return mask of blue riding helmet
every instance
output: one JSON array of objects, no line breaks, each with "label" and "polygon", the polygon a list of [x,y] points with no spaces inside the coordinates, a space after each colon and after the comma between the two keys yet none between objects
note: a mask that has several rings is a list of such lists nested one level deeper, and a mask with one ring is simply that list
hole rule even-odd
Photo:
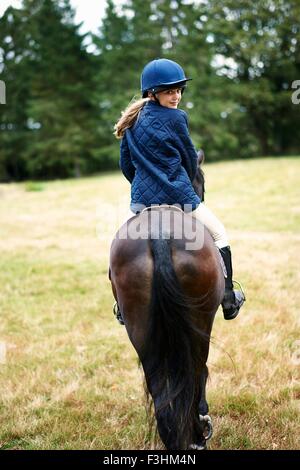
[{"label": "blue riding helmet", "polygon": [[190,78],[186,78],[185,74],[181,66],[175,62],[171,60],[167,59],[155,59],[147,64],[144,68],[141,77],[141,86],[142,96],[146,98],[148,91],[152,92],[154,94],[160,91],[165,90],[173,86],[177,86],[183,88],[185,87],[187,81],[191,80]]}]

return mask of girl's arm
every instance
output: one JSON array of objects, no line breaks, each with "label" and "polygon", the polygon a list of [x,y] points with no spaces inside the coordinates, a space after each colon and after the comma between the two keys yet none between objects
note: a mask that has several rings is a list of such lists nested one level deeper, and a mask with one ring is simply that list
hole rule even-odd
[{"label": "girl's arm", "polygon": [[193,181],[196,174],[198,156],[192,141],[189,134],[187,117],[185,113],[181,112],[179,117],[176,123],[176,132],[180,140],[180,150],[182,161],[182,165],[185,169],[191,181]]},{"label": "girl's arm", "polygon": [[126,134],[124,134],[124,135],[121,142],[120,151],[120,160],[119,164],[122,171],[124,175],[131,184],[135,175],[135,168],[133,164],[132,163],[129,149],[127,141]]}]

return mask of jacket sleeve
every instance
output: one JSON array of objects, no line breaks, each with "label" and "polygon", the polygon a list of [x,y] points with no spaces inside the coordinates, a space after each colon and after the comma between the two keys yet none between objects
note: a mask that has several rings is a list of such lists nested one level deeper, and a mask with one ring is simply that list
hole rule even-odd
[{"label": "jacket sleeve", "polygon": [[176,121],[175,128],[177,135],[179,139],[180,151],[182,161],[182,165],[185,169],[191,181],[193,181],[196,173],[198,156],[192,141],[189,134],[188,126],[188,122],[186,114],[182,112],[179,117]]},{"label": "jacket sleeve", "polygon": [[130,153],[126,136],[126,134],[124,134],[124,135],[121,142],[120,151],[120,160],[119,164],[120,168],[124,175],[131,184],[135,175],[135,168],[133,164],[132,163]]}]

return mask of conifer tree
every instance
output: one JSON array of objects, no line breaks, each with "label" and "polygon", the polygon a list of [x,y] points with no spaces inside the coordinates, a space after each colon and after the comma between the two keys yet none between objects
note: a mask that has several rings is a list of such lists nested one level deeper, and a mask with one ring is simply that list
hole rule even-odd
[{"label": "conifer tree", "polygon": [[228,67],[231,95],[236,106],[239,110],[240,120],[246,122],[246,126],[235,126],[240,128],[239,136],[241,140],[246,132],[254,137],[257,143],[256,154],[281,154],[293,152],[299,149],[297,133],[300,123],[300,114],[297,106],[293,105],[291,98],[292,92],[291,85],[300,75],[300,4],[298,0],[258,0],[254,3],[243,0],[236,2],[232,0],[225,0],[221,2],[210,0],[209,5],[211,26],[214,33],[215,52],[230,60],[232,65]]},{"label": "conifer tree", "polygon": [[[94,87],[94,62],[83,46],[84,36],[80,35],[78,30],[80,25],[74,25],[74,14],[68,0],[24,0],[22,8],[19,10],[9,9],[0,20],[4,26],[1,30],[4,44],[9,44],[3,54],[3,75],[7,81],[8,95],[8,105],[1,108],[1,124],[3,132],[0,137],[3,173],[2,178],[22,179],[27,178],[46,178],[75,176],[101,169],[101,164],[93,152],[101,145],[97,131],[98,111],[92,99],[92,91]],[[12,53],[9,48],[11,34],[13,38]]]},{"label": "conifer tree", "polygon": [[28,135],[28,120],[27,107],[30,96],[30,85],[32,72],[31,67],[31,63],[32,57],[27,39],[29,34],[26,22],[23,21],[23,17],[21,11],[10,6],[0,19],[0,79],[4,81],[6,86],[6,104],[0,106],[0,181],[6,181],[12,179],[22,179],[26,172],[26,165],[24,159],[24,150],[29,142]]}]

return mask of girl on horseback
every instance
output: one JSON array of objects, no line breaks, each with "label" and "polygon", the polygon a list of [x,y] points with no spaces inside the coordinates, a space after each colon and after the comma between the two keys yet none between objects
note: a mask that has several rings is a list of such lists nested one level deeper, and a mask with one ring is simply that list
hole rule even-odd
[{"label": "girl on horseback", "polygon": [[115,126],[115,135],[118,139],[122,139],[120,153],[120,166],[124,175],[131,184],[131,202],[130,209],[135,214],[140,212],[141,208],[162,204],[173,205],[179,205],[183,208],[190,207],[191,214],[206,226],[219,250],[225,264],[227,275],[225,279],[225,295],[222,303],[224,318],[230,320],[236,317],[245,300],[243,291],[233,289],[231,252],[226,232],[224,226],[200,199],[193,188],[192,183],[196,173],[198,156],[189,135],[187,116],[184,111],[177,109],[188,80],[181,66],[175,62],[167,59],[157,59],[152,61],[145,66],[141,76],[141,86],[142,98],[129,105]]}]

